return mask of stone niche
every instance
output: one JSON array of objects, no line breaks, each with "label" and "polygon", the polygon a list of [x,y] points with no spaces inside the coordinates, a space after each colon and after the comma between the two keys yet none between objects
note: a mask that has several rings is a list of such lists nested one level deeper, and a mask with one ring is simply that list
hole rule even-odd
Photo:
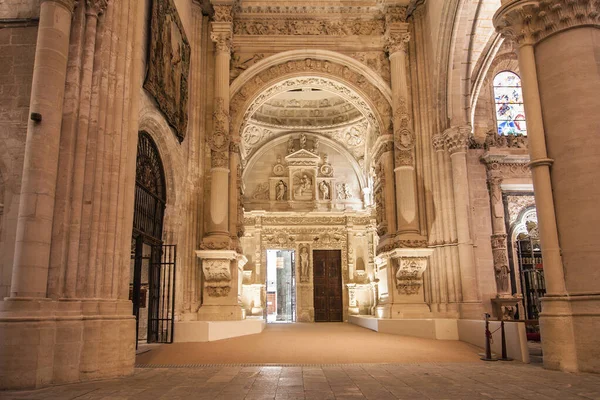
[{"label": "stone niche", "polygon": [[297,133],[275,141],[254,155],[248,163],[243,177],[245,188],[244,206],[246,210],[287,211],[296,210],[300,211],[355,210],[364,209],[363,192],[364,185],[359,177],[360,169],[356,160],[349,153],[345,154],[330,142],[317,135],[306,133]]}]

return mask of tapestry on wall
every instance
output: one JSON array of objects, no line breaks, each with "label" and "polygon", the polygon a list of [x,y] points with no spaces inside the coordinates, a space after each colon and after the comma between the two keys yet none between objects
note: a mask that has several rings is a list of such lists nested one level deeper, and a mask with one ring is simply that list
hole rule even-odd
[{"label": "tapestry on wall", "polygon": [[156,99],[159,108],[164,114],[168,123],[173,127],[180,142],[184,140],[188,121],[188,80],[191,49],[173,0],[154,0],[152,7],[151,32],[151,40],[149,45],[148,68],[144,88]]}]

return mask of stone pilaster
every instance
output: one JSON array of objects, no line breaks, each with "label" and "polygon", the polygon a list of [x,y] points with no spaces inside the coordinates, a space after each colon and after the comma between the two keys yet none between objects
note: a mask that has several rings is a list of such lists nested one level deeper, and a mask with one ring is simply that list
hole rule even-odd
[{"label": "stone pilaster", "polygon": [[[596,111],[600,105],[597,94],[600,87],[595,54],[599,51],[600,8],[596,0],[505,0],[494,17],[494,24],[503,37],[514,42],[517,46],[529,140],[530,164],[534,187],[547,293],[543,299],[540,323],[545,367],[570,371],[600,372],[600,342],[595,328],[600,324],[600,288],[597,277],[598,248],[596,244],[600,239],[598,228],[597,198],[600,194],[598,172],[600,165],[598,130],[600,119]],[[552,115],[569,109],[567,119]]]},{"label": "stone pilaster", "polygon": [[391,70],[391,82],[393,105],[394,159],[394,168],[396,187],[397,229],[398,235],[419,234],[419,216],[415,162],[415,147],[416,139],[412,119],[412,113],[410,109],[408,67],[408,44],[410,40],[410,34],[408,30],[408,25],[405,21],[407,8],[398,6],[390,6],[386,14],[386,32],[385,37],[386,49],[389,55]]},{"label": "stone pilaster", "polygon": [[466,156],[468,139],[471,132],[471,126],[461,126],[448,129],[444,132],[444,141],[451,158],[452,172],[452,182],[454,197],[455,212],[457,232],[459,264],[462,293],[461,316],[471,318],[480,318],[481,304],[479,296],[477,273],[474,259],[473,242],[470,224],[470,208],[469,187]]}]

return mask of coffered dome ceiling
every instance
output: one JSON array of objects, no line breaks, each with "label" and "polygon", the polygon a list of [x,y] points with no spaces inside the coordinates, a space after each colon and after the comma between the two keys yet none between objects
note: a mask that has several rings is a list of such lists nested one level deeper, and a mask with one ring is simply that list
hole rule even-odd
[{"label": "coffered dome ceiling", "polygon": [[370,128],[369,124],[360,111],[352,104],[335,93],[313,88],[303,88],[280,93],[268,100],[256,110],[243,130],[241,148],[244,159],[248,159],[260,148],[271,140],[286,133],[302,131],[324,136],[333,140],[344,146],[359,162],[363,162],[367,143],[367,134]]}]

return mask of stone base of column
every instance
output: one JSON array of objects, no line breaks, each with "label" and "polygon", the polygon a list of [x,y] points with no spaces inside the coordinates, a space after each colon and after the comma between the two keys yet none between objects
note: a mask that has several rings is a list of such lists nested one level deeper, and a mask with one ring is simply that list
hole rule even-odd
[{"label": "stone base of column", "polygon": [[478,302],[464,302],[458,303],[459,313],[461,319],[472,319],[479,320],[484,319],[484,308],[482,302],[476,301]]},{"label": "stone base of column", "polygon": [[246,257],[232,250],[200,250],[196,252],[201,261],[203,276],[203,303],[198,312],[198,321],[222,321],[241,320],[245,318],[245,311],[242,306],[241,295],[243,268],[247,261]]},{"label": "stone base of column", "polygon": [[563,297],[547,296],[542,299],[542,312],[540,316],[540,329],[545,368],[573,372],[585,372],[600,373],[600,294]]},{"label": "stone base of column", "polygon": [[4,302],[0,302],[0,363],[0,389],[18,389],[37,388],[55,384],[62,384],[120,377],[133,373],[135,361],[135,322],[130,301],[72,300],[53,301],[48,299],[7,298]]}]

